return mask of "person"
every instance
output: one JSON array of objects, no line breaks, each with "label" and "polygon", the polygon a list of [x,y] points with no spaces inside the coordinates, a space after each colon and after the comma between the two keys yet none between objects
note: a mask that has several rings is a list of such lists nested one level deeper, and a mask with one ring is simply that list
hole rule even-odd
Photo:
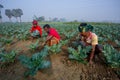
[{"label": "person", "polygon": [[89,26],[89,31],[93,31],[94,27],[93,29],[93,26],[89,25],[86,23],[81,23],[78,27],[78,29],[80,33],[79,34],[80,40],[84,38],[82,36],[81,33],[82,32],[85,30],[86,27],[88,30],[87,26],[88,28]]},{"label": "person", "polygon": [[33,21],[32,23],[33,25],[30,31],[32,38],[32,39],[40,37],[42,37],[42,30],[41,26],[38,25],[38,21],[34,20]]},{"label": "person", "polygon": [[49,24],[47,24],[43,26],[44,31],[48,34],[46,39],[45,43],[42,44],[45,45],[47,44],[49,46],[53,46],[51,45],[58,44],[60,41],[60,36],[55,28],[51,28]]},{"label": "person", "polygon": [[90,52],[86,54],[88,54],[87,60],[88,60],[91,65],[93,61],[93,59],[95,56],[96,55],[102,52],[102,46],[98,44],[98,36],[94,33],[92,32],[94,28],[92,27],[94,26],[89,25],[86,23],[81,23],[79,27],[78,28],[78,29],[80,33],[79,32],[80,36],[80,41],[77,42],[77,46],[81,45],[84,49],[85,46],[92,46],[92,48]]}]

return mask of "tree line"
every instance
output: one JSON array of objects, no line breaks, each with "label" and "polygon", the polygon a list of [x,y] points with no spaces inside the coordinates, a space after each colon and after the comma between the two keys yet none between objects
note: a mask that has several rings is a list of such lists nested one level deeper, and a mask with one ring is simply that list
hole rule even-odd
[{"label": "tree line", "polygon": [[[52,22],[65,22],[67,20],[64,18],[60,18],[60,19],[56,17],[54,18],[49,17],[49,20],[47,21]],[[42,16],[38,17],[35,15],[34,14],[33,19],[41,22],[45,21],[45,16]]]},{"label": "tree line", "polygon": [[[5,9],[5,14],[9,19],[10,22],[12,22],[11,18],[13,17],[17,19],[16,20],[17,22],[21,22],[22,20],[21,19],[21,15],[22,17],[23,13],[22,9],[18,9],[20,8],[16,9],[11,9],[13,10],[9,9]],[[1,9],[4,8],[3,5],[0,4],[0,22],[2,22],[2,20]],[[18,20],[18,18],[19,18],[19,19]]]},{"label": "tree line", "polygon": [[[23,14],[23,13],[22,9],[5,9],[5,14],[9,19],[10,22],[12,22],[12,17],[16,18],[17,23],[18,22],[22,22],[21,17]],[[60,18],[60,19],[56,17],[54,18],[49,17],[49,20],[47,21],[52,22],[65,22],[67,20],[64,18]],[[34,19],[41,22],[45,21],[45,16],[42,16],[38,17],[35,15],[34,14],[33,19]],[[4,8],[3,5],[0,4],[0,22],[2,22],[2,20],[1,9]]]},{"label": "tree line", "polygon": [[[6,9],[5,11],[5,15],[8,17],[10,22],[12,22],[11,18],[14,17],[15,17],[17,22],[21,21],[19,22],[23,21],[21,19],[21,15],[22,17],[23,13],[22,9],[15,9],[9,10],[11,9]],[[19,17],[19,21],[18,19]]]}]

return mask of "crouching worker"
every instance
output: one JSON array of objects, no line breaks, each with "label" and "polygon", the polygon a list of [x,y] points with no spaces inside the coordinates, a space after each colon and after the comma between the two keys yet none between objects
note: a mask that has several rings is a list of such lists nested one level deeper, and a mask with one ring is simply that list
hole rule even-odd
[{"label": "crouching worker", "polygon": [[47,44],[49,46],[53,46],[51,45],[58,44],[60,41],[60,37],[56,29],[55,28],[51,28],[50,25],[47,24],[43,26],[44,31],[48,34],[46,39],[45,43],[42,44],[45,45]]},{"label": "crouching worker", "polygon": [[32,23],[33,25],[30,31],[32,38],[32,39],[41,37],[42,35],[42,28],[39,26],[37,21],[35,20],[34,19]]},{"label": "crouching worker", "polygon": [[79,32],[80,36],[80,40],[75,43],[76,45],[77,43],[76,47],[77,46],[81,45],[84,49],[85,46],[92,46],[92,50],[88,53],[87,52],[88,55],[87,60],[88,60],[90,64],[92,64],[93,58],[97,55],[102,52],[102,46],[100,45],[98,45],[98,36],[94,33],[92,32],[93,28],[93,26],[89,25],[86,24],[88,23],[81,23],[79,27],[78,27],[80,34]]}]

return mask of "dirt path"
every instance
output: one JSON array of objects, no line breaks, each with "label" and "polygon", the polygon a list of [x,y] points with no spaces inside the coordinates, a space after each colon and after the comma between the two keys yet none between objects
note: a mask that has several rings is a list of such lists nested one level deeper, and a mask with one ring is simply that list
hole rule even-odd
[{"label": "dirt path", "polygon": [[6,49],[7,51],[12,50],[19,50],[24,52],[28,51],[29,47],[29,45],[33,42],[31,41],[17,41],[19,42],[15,41],[17,42],[12,45],[10,45],[6,46]]}]

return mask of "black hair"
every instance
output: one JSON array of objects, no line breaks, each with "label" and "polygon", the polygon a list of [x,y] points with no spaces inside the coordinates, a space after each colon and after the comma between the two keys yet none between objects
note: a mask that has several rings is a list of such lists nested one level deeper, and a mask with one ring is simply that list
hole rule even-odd
[{"label": "black hair", "polygon": [[50,28],[50,25],[48,24],[46,24],[42,27],[45,28]]},{"label": "black hair", "polygon": [[80,26],[87,26],[87,23],[81,23]]}]

